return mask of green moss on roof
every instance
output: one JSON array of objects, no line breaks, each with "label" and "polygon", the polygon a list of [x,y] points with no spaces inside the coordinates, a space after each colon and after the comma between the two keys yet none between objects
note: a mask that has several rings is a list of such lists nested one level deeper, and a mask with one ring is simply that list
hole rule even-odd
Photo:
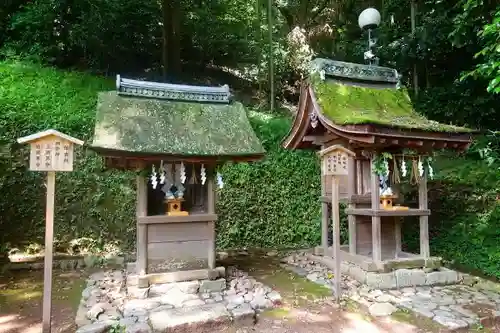
[{"label": "green moss on roof", "polygon": [[93,143],[94,147],[117,150],[136,153],[153,154],[212,156],[238,156],[264,153],[264,149],[255,134],[248,120],[244,107],[241,103],[221,104],[209,104],[173,101],[144,98],[123,97],[114,92],[104,92],[99,94],[97,110],[95,133]]},{"label": "green moss on roof", "polygon": [[417,129],[429,131],[444,132],[471,132],[472,130],[462,127],[444,124],[430,120],[419,114],[413,108],[407,93],[404,89],[384,88],[376,88],[348,85],[336,82],[320,81],[315,81],[313,85],[314,92],[318,103],[324,115],[336,124],[341,125],[372,124],[381,125],[405,129]]}]

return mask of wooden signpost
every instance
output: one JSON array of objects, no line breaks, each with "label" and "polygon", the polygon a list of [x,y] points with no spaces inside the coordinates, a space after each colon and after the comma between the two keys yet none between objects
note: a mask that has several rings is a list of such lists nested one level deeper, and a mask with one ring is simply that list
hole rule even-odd
[{"label": "wooden signpost", "polygon": [[73,171],[73,153],[74,145],[84,145],[82,141],[52,129],[17,139],[18,143],[30,144],[30,170],[47,172],[46,219],[44,265],[44,282],[43,305],[43,333],[51,333],[51,300],[52,278],[53,254],[54,214],[55,180],[55,171]]},{"label": "wooden signpost", "polygon": [[336,301],[339,302],[341,294],[341,268],[340,245],[340,228],[339,199],[339,176],[348,176],[348,159],[356,155],[351,151],[339,145],[333,145],[319,152],[322,160],[322,165],[321,167],[323,176],[332,176],[332,182],[331,196],[332,206],[332,222],[333,226],[332,230],[333,242],[333,255],[335,262],[334,272],[335,284],[335,293]]}]

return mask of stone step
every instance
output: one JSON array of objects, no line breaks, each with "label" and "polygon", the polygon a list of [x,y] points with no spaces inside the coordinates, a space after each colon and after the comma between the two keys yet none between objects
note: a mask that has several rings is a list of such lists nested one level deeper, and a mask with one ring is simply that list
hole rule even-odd
[{"label": "stone step", "polygon": [[223,292],[226,288],[226,279],[219,279],[215,280],[190,281],[160,284],[154,284],[146,288],[140,288],[136,286],[127,286],[127,294],[129,297],[142,299],[149,298],[154,298],[170,294],[175,295],[176,292],[180,292],[184,294],[197,294],[201,295],[206,294]]},{"label": "stone step", "polygon": [[197,306],[167,309],[160,309],[149,314],[149,322],[154,333],[189,332],[200,332],[211,331],[217,328],[226,327],[235,323],[239,325],[250,325],[254,323],[255,319],[255,313],[248,304],[244,304],[230,312],[223,303],[216,303]]}]

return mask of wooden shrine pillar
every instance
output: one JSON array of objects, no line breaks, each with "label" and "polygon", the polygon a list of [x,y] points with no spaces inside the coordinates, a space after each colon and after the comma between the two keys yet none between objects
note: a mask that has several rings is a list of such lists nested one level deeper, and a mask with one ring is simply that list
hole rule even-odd
[{"label": "wooden shrine pillar", "polygon": [[[323,251],[323,255],[326,256],[328,252],[328,222],[329,224],[328,204],[325,200],[321,200],[321,210],[322,214],[321,227],[321,244]],[[321,173],[321,195],[323,198],[327,196],[326,183],[326,177]],[[326,146],[322,146],[321,149],[323,150]]]},{"label": "wooden shrine pillar", "polygon": [[[424,258],[429,258],[430,256],[429,238],[428,225],[428,216],[419,216],[420,228],[420,255]],[[427,172],[425,169],[423,175],[420,180],[418,189],[419,193],[419,209],[424,210],[428,209],[428,204],[427,181]]]},{"label": "wooden shrine pillar", "polygon": [[[356,171],[356,162],[353,157],[349,157],[348,162],[348,182],[347,187],[348,205],[348,209],[356,208],[356,204],[352,203],[352,198],[355,193],[356,195],[356,180],[357,176]],[[350,254],[356,254],[357,249],[356,246],[357,239],[356,230],[356,217],[353,215],[348,215],[348,222],[349,244],[349,250]]]},{"label": "wooden shrine pillar", "polygon": [[396,216],[395,218],[394,216],[395,240],[395,258],[398,258],[402,250],[402,222],[403,218],[401,217]]},{"label": "wooden shrine pillar", "polygon": [[148,225],[143,223],[138,222],[140,217],[147,217],[147,183],[145,177],[139,174],[136,179],[137,183],[137,207],[136,211],[137,221],[137,242],[136,246],[137,250],[137,261],[136,259],[137,274],[142,275],[147,275],[148,255],[148,245],[147,232]]},{"label": "wooden shrine pillar", "polygon": [[[376,173],[372,171],[371,178],[371,199],[372,221],[372,251],[373,261],[376,263],[381,262],[382,258],[381,247],[381,216],[376,216],[375,211],[379,210],[380,206],[380,194],[379,177]],[[374,160],[372,156],[371,162],[372,170],[374,170],[373,166]]]},{"label": "wooden shrine pillar", "polygon": [[363,185],[363,169],[362,162],[360,159],[356,159],[355,161],[356,181],[356,193],[359,195],[363,195],[365,191],[364,192]]},{"label": "wooden shrine pillar", "polygon": [[[209,214],[215,214],[215,189],[214,182],[215,174],[213,168],[209,168],[207,176],[207,209]],[[216,220],[208,222],[209,233],[208,256],[208,265],[210,269],[215,269],[216,262],[215,233],[215,226]]]}]

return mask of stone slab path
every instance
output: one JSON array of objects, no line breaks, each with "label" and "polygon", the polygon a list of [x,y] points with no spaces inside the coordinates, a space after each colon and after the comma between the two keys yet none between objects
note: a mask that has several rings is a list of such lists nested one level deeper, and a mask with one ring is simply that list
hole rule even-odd
[{"label": "stone slab path", "polygon": [[[410,311],[422,318],[428,318],[440,325],[451,330],[463,329],[461,330],[473,329],[500,317],[500,288],[494,291],[494,287],[484,289],[480,284],[473,286],[461,284],[442,286],[409,287],[398,290],[380,290],[367,287],[347,276],[342,275],[341,285],[344,298],[353,300],[366,308],[372,316],[387,316],[399,310],[405,312]],[[297,253],[289,256],[283,260],[287,268],[299,275],[333,290],[334,279],[333,272],[326,267],[310,259],[306,253]]]}]

